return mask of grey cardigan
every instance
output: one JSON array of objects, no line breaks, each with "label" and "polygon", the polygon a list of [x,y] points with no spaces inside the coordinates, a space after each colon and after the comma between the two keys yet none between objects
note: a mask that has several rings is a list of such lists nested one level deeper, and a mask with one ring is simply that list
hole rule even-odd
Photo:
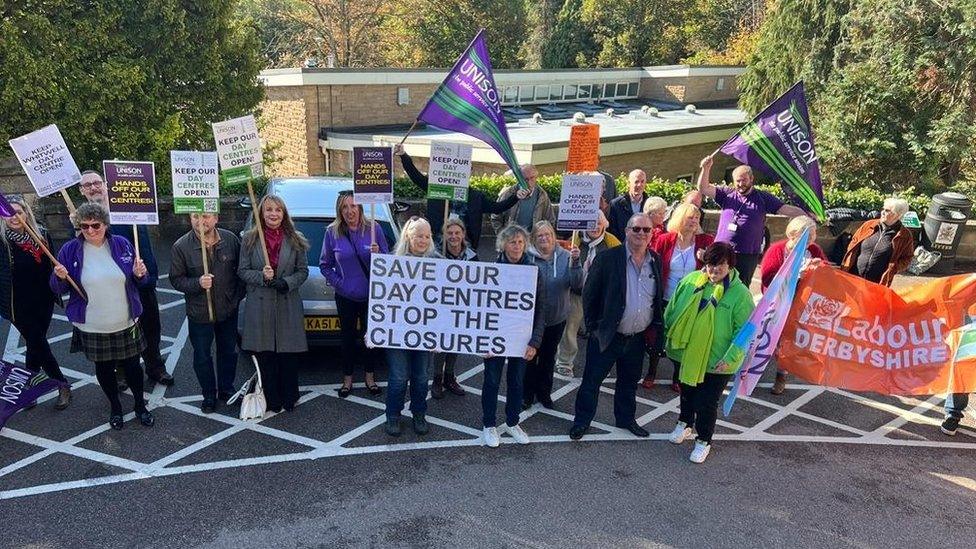
[{"label": "grey cardigan", "polygon": [[299,291],[308,276],[308,264],[306,254],[293,248],[288,238],[284,238],[281,248],[275,277],[285,280],[288,286],[288,292],[284,294],[265,284],[262,272],[264,261],[260,243],[256,242],[254,246],[243,245],[237,275],[246,283],[246,299],[244,308],[245,322],[243,331],[241,349],[253,352],[303,352],[307,350],[303,306]]},{"label": "grey cardigan", "polygon": [[[211,292],[215,321],[219,322],[227,319],[236,313],[240,301],[244,294],[244,284],[237,274],[240,251],[240,240],[235,234],[225,229],[217,228],[219,240],[208,255],[209,271],[214,276]],[[210,321],[207,303],[206,291],[200,286],[199,279],[203,274],[203,263],[199,235],[192,230],[179,238],[172,246],[169,280],[172,286],[185,295],[186,313],[189,320],[199,323],[206,323]]]},{"label": "grey cardigan", "polygon": [[583,272],[580,260],[573,260],[569,252],[557,244],[551,257],[548,261],[539,256],[537,251],[532,250],[534,260],[539,270],[539,275],[545,287],[545,327],[553,326],[565,321],[569,313],[571,290],[580,291],[583,285]]}]

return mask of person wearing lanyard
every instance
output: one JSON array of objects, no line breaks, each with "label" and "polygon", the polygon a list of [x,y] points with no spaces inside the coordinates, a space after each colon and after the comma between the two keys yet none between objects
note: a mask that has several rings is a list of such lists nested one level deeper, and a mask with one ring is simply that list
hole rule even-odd
[{"label": "person wearing lanyard", "polygon": [[[668,231],[650,243],[651,249],[661,257],[662,278],[665,282],[664,301],[663,306],[666,307],[681,280],[689,273],[702,268],[700,253],[715,240],[712,235],[700,233],[701,210],[691,203],[683,203],[676,207],[669,220],[667,227]],[[662,353],[650,355],[648,372],[641,385],[646,389],[651,389],[654,385],[658,364]],[[674,392],[679,392],[678,370],[676,366],[673,371],[671,387]]]},{"label": "person wearing lanyard", "polygon": [[595,415],[600,387],[612,367],[616,365],[617,377],[614,395],[614,412],[617,427],[628,430],[637,437],[648,437],[649,433],[636,422],[636,387],[640,377],[645,347],[645,331],[649,329],[656,334],[654,352],[663,340],[660,334],[663,312],[661,262],[656,253],[647,248],[653,227],[651,219],[644,213],[632,215],[627,224],[626,245],[604,251],[596,256],[587,276],[583,291],[584,320],[590,334],[582,382],[576,399],[574,424],[570,431],[571,440],[579,440],[585,435]]},{"label": "person wearing lanyard", "polygon": [[786,204],[770,193],[754,188],[752,171],[749,166],[741,165],[733,170],[733,187],[714,186],[709,181],[713,158],[710,154],[700,162],[701,171],[698,180],[697,188],[704,195],[712,199],[722,208],[717,233],[715,240],[719,242],[729,242],[736,253],[737,271],[742,281],[748,288],[761,258],[766,215],[771,214],[785,215],[791,217],[806,215],[805,211],[798,207]]}]

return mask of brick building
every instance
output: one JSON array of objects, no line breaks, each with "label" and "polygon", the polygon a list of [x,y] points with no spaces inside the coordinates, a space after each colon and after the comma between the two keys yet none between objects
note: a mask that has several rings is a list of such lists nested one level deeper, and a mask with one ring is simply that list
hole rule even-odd
[{"label": "brick building", "polygon": [[[691,177],[702,157],[713,151],[748,119],[734,106],[738,95],[736,81],[742,67],[680,66],[621,69],[586,69],[531,71],[495,71],[496,83],[503,98],[503,108],[516,109],[509,125],[509,134],[519,162],[536,164],[544,174],[562,172],[565,163],[572,114],[583,109],[590,113],[587,122],[601,125],[601,169],[615,174],[635,168],[645,169],[649,175],[673,179]],[[305,68],[265,70],[260,77],[266,88],[266,98],[261,108],[261,134],[278,160],[271,175],[310,175],[351,172],[351,149],[356,146],[391,145],[400,141],[429,97],[446,75],[446,70],[358,70]],[[426,166],[431,139],[470,143],[473,147],[473,173],[501,173],[507,169],[501,158],[484,143],[466,136],[421,126],[409,135],[404,145],[422,169]],[[570,113],[552,116],[543,112],[544,121],[536,122],[530,116],[539,109],[560,108]],[[633,109],[630,113],[608,116],[604,111],[607,103],[620,105],[617,110]],[[730,159],[719,159],[719,170],[733,165]],[[656,115],[639,109],[644,104],[660,110]],[[684,110],[686,105],[695,105],[695,113]]]}]

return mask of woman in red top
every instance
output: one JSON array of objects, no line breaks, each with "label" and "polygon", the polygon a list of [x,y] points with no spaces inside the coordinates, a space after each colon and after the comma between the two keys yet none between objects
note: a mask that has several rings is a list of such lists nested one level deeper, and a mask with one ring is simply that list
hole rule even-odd
[{"label": "woman in red top", "polygon": [[[703,268],[699,253],[714,241],[714,236],[707,234],[698,234],[700,228],[701,210],[693,204],[685,203],[676,207],[671,216],[667,225],[667,232],[663,233],[649,243],[649,249],[657,253],[661,259],[662,276],[661,280],[665,281],[665,286],[662,290],[665,304],[669,301],[681,279],[691,272]],[[652,355],[649,359],[649,369],[641,385],[648,389],[653,387],[658,362],[661,355]],[[677,369],[672,375],[672,389],[678,391]]]},{"label": "woman in red top", "polygon": [[[785,261],[786,257],[794,247],[805,229],[809,228],[810,232],[803,269],[806,269],[827,261],[826,257],[822,249],[816,244],[817,232],[817,226],[814,220],[806,216],[799,216],[794,218],[788,223],[785,233],[786,239],[771,244],[764,255],[760,264],[761,280],[761,288],[764,293]],[[785,389],[787,371],[777,368],[776,378],[771,393],[777,395],[782,394]]]}]

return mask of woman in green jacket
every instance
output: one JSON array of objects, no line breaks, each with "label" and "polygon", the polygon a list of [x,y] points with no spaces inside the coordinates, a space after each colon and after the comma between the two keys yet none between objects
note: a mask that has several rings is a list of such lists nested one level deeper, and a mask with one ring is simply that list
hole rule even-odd
[{"label": "woman in green jacket", "polygon": [[697,432],[696,446],[690,456],[691,462],[702,463],[709,453],[717,417],[718,400],[733,373],[715,373],[716,364],[724,356],[737,332],[747,321],[754,308],[752,295],[735,270],[735,253],[729,243],[717,241],[705,248],[702,259],[705,268],[688,274],[681,280],[664,313],[666,353],[679,371],[680,391],[680,418],[669,439],[672,443],[679,444],[693,435],[693,426]]}]

